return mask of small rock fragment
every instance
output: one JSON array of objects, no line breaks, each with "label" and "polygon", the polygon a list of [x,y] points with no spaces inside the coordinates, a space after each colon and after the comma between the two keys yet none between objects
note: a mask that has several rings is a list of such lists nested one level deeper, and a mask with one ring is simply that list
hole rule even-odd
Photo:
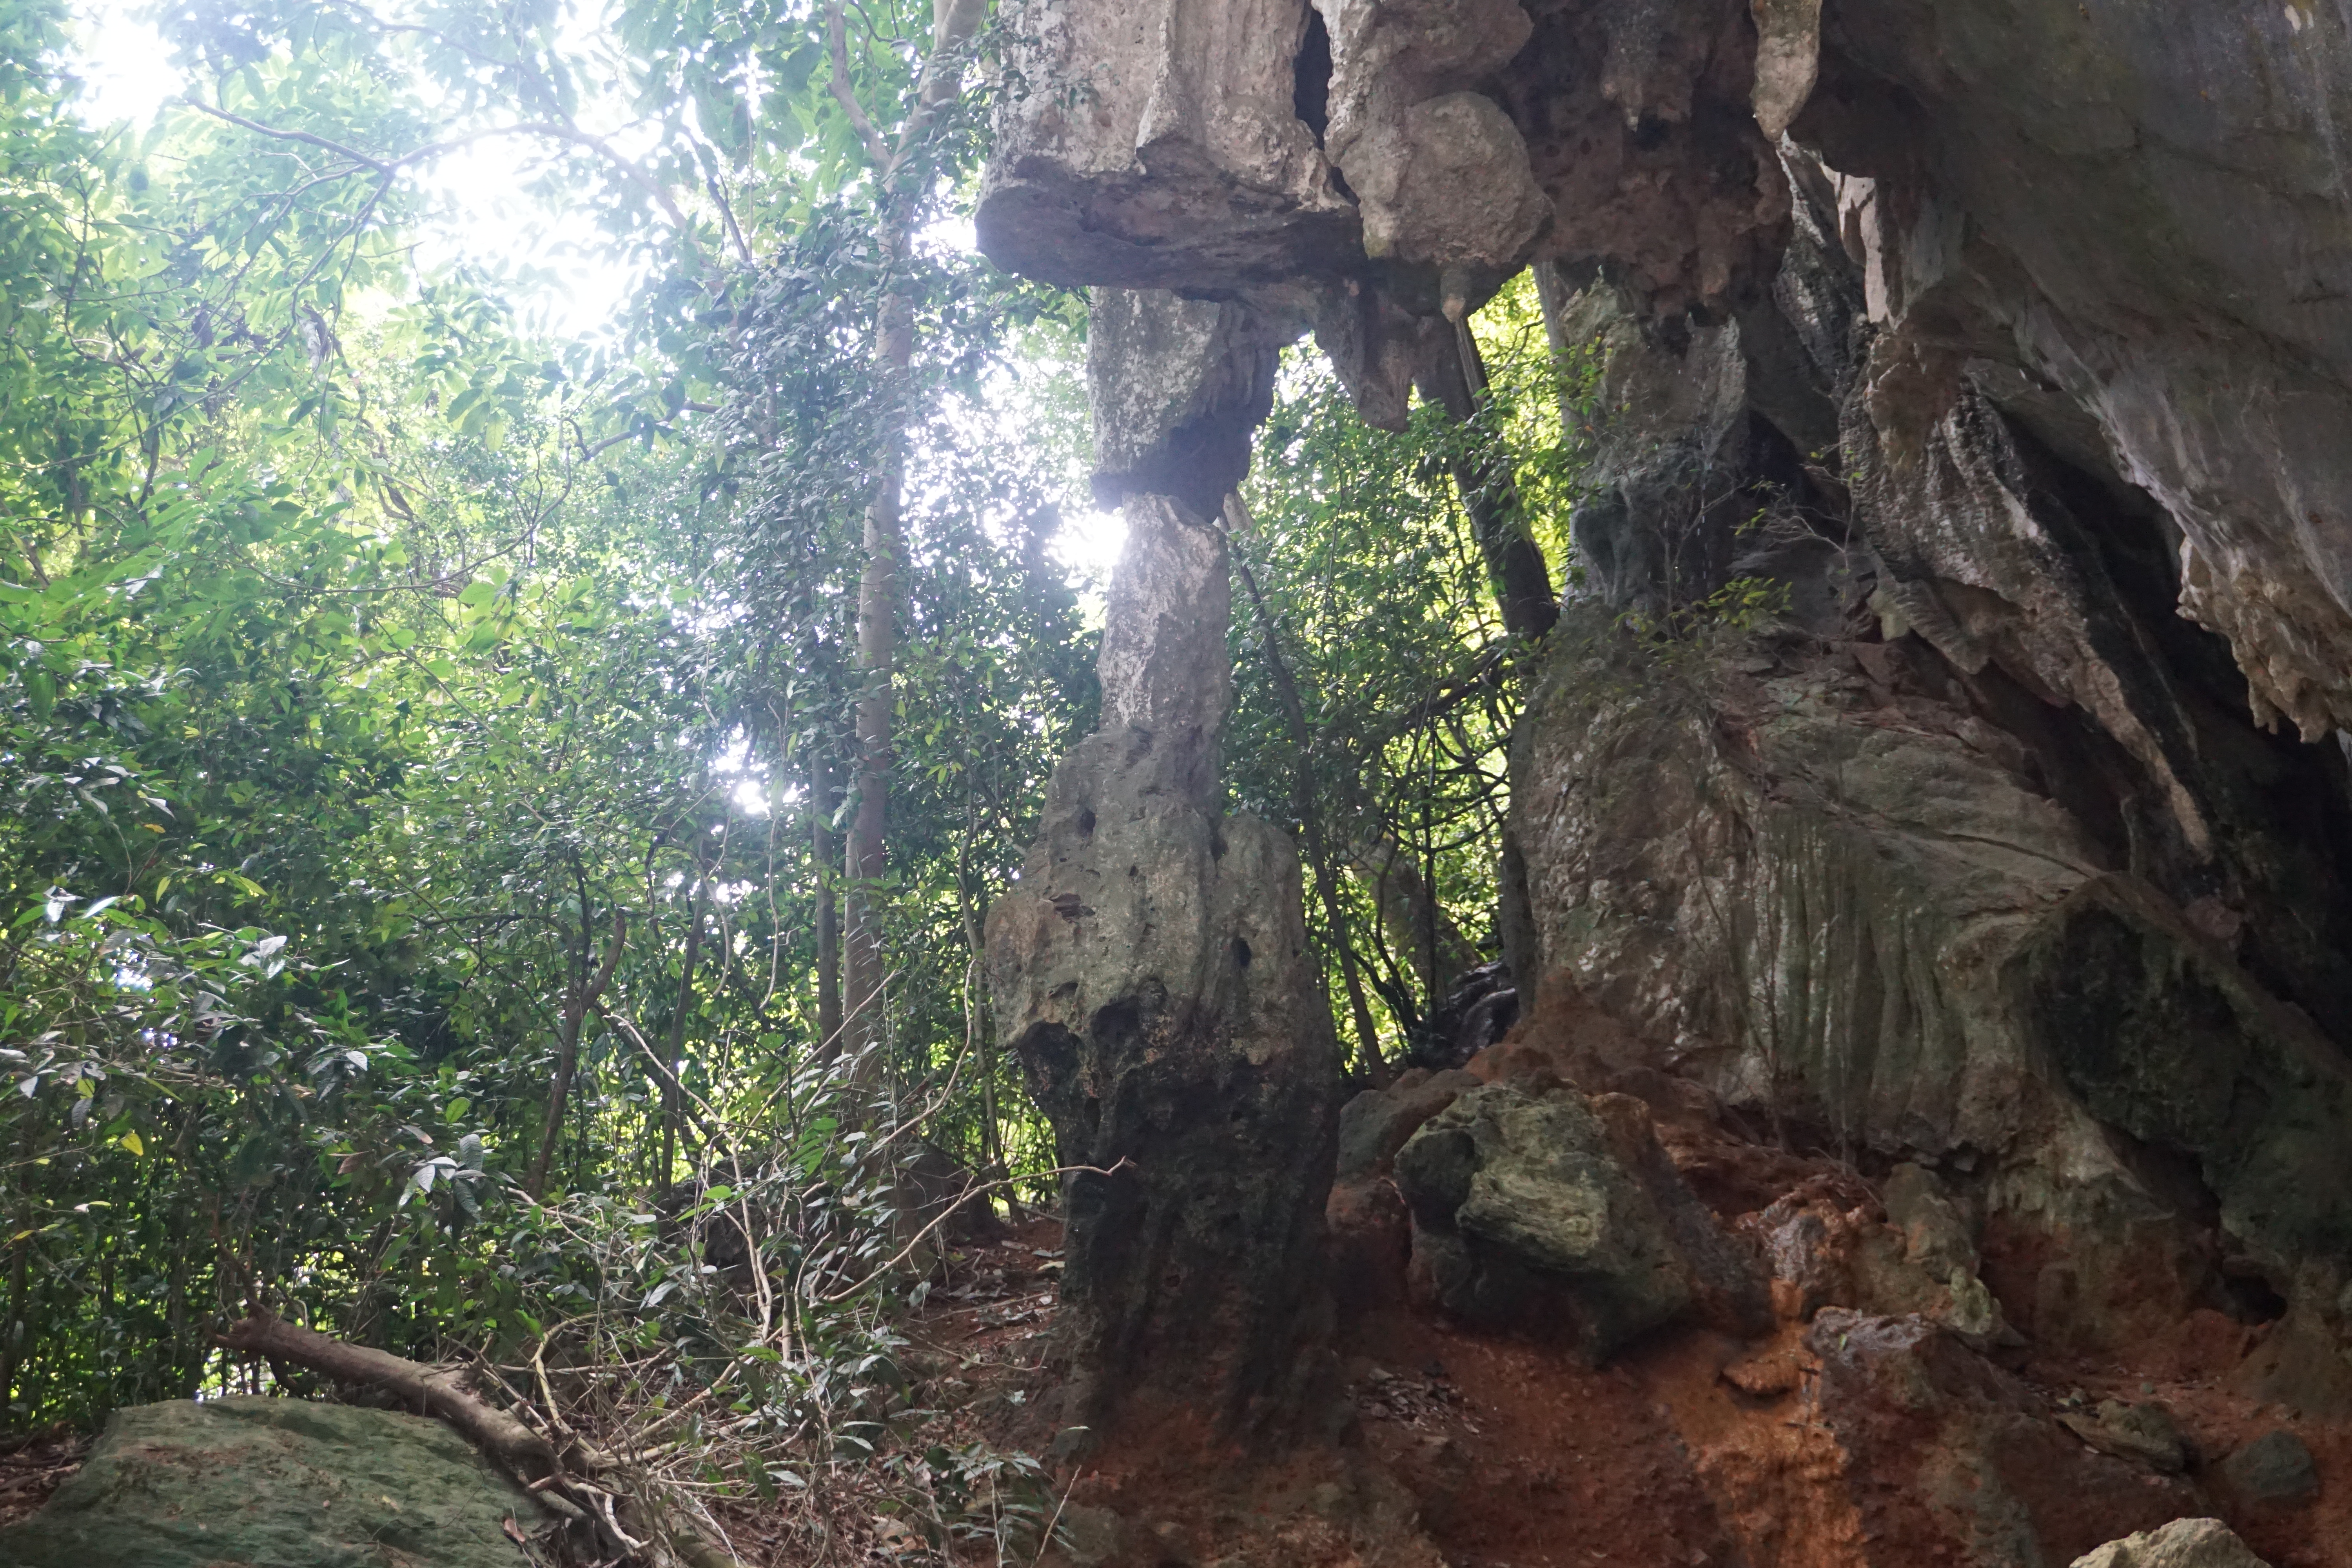
[{"label": "small rock fragment", "polygon": [[2094,1448],[2120,1458],[2141,1460],[2163,1473],[2179,1474],[2187,1468],[2186,1453],[2178,1428],[2162,1407],[2150,1404],[2133,1405],[2112,1399],[2101,1402],[2095,1415],[2063,1412],[2056,1419]]},{"label": "small rock fragment", "polygon": [[2071,1568],[2269,1568],[2221,1520],[2210,1518],[2179,1519],[2162,1527],[2107,1543],[2076,1559]]},{"label": "small rock fragment", "polygon": [[1742,1357],[1725,1366],[1720,1376],[1742,1392],[1755,1397],[1772,1397],[1796,1391],[1802,1384],[1806,1364],[1801,1352],[1791,1347]]}]

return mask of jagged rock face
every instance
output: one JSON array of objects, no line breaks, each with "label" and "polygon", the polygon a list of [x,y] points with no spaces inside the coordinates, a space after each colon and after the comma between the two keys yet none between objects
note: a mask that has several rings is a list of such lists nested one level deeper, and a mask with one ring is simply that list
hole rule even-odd
[{"label": "jagged rock face", "polygon": [[1141,1429],[1189,1412],[1211,1430],[1278,1422],[1304,1407],[1319,1368],[1319,1250],[1339,1084],[1337,1044],[1307,941],[1297,855],[1282,834],[1252,816],[1221,813],[1217,740],[1231,703],[1228,563],[1223,536],[1185,493],[1236,480],[1266,381],[1265,341],[1234,306],[1098,296],[1092,363],[1099,452],[1118,454],[1129,540],[1113,576],[1101,651],[1104,725],[1055,768],[1040,831],[1013,890],[991,910],[985,948],[998,1024],[1052,1124],[1067,1177],[1063,1331],[1074,1425]]},{"label": "jagged rock face", "polygon": [[1866,320],[1883,329],[1856,367],[1869,435],[1890,456],[1889,484],[1913,492],[1959,479],[1933,449],[1938,426],[1990,402],[2049,447],[2137,489],[2169,521],[2182,607],[2231,640],[2259,721],[2284,715],[2315,739],[2352,719],[2352,214],[2340,129],[2352,122],[2352,33],[2339,13],[2295,5],[2159,24],[2146,12],[2050,0],[1822,7],[1817,0],[1541,0],[1437,6],[1409,0],[1179,0],[1148,12],[1083,0],[1031,0],[1010,16],[1022,47],[979,219],[983,247],[1005,265],[1045,278],[1252,297],[1296,330],[1311,321],[1376,421],[1398,418],[1420,320],[1540,257],[1601,264],[1650,321],[1678,333],[1694,305],[1702,331],[1752,312],[1789,236],[1790,188],[1769,140],[1785,131],[1835,207],[1829,233],[1863,268]]},{"label": "jagged rock face", "polygon": [[[1009,9],[1028,79],[1009,99],[978,222],[983,246],[1005,264],[1064,281],[1145,285],[1214,300],[1263,347],[1312,325],[1369,420],[1395,425],[1443,321],[1531,258],[1597,273],[1575,329],[1607,353],[1577,538],[1587,605],[1557,633],[1514,754],[1509,946],[1519,974],[1573,988],[1630,1028],[1629,1066],[1696,1073],[1733,1103],[1776,1110],[1856,1156],[1936,1165],[1989,1215],[1983,1279],[2030,1332],[2097,1339],[2229,1294],[2251,1268],[2294,1308],[2276,1342],[2340,1382],[2352,1216],[2352,786],[2339,746],[2352,710],[2352,202],[2341,147],[2352,117],[2352,21],[2302,4],[2189,16],[2072,0],[1320,1],[1176,0],[1146,14],[1092,0],[1032,0]],[[1633,657],[1611,622],[1629,608],[1659,622],[1738,576],[1778,584],[1769,635],[1683,638],[1664,658]],[[1250,374],[1171,380],[1168,409],[1244,406]],[[1147,479],[1203,511],[1230,457]]]},{"label": "jagged rock face", "polygon": [[1192,1409],[1217,1425],[1282,1414],[1305,1393],[1290,1380],[1313,1370],[1321,1209],[1329,1179],[1339,1055],[1307,952],[1295,852],[1275,828],[1187,798],[1177,779],[1191,764],[1166,752],[1156,731],[1125,726],[1090,737],[1055,770],[1040,842],[1025,861],[1019,888],[991,912],[987,952],[997,1018],[1055,1131],[1061,1163],[1095,1169],[1067,1178],[1064,1326],[1076,1393],[1068,1421],[1104,1427]]},{"label": "jagged rock face", "polygon": [[1352,204],[1337,191],[1314,131],[1300,116],[1297,58],[1310,28],[1307,0],[1193,0],[1149,7],[1103,3],[1099,0],[1032,0],[1008,11],[1013,80],[1003,109],[978,221],[982,249],[1007,269],[1065,284],[1147,289],[1286,282],[1302,272],[1339,271],[1357,251],[1360,226]]},{"label": "jagged rock face", "polygon": [[2293,5],[2164,18],[2109,5],[1907,3],[1836,8],[1825,21],[1822,81],[1792,132],[1838,168],[1873,180],[1853,237],[1884,284],[1873,310],[1895,329],[1873,358],[1873,379],[1925,405],[1885,421],[1916,425],[1972,377],[2018,375],[2012,399],[2031,422],[2095,438],[2123,477],[2156,499],[2183,532],[2185,606],[2233,641],[2262,714],[2283,712],[2315,739],[2352,716],[2352,464],[2342,434],[2352,423],[2352,212],[2340,129],[2352,121],[2352,33],[2340,11]]},{"label": "jagged rock face", "polygon": [[1971,1352],[1957,1338],[1917,1317],[1882,1317],[1833,1309],[1820,1313],[1804,1340],[1821,1363],[1816,1394],[1821,1418],[1832,1431],[1849,1468],[1847,1483],[1864,1538],[1852,1561],[1881,1568],[1933,1561],[1983,1564],[2065,1561],[2117,1535],[2155,1527],[2197,1508],[2197,1494],[2183,1479],[2158,1476],[2126,1459],[2091,1450],[2049,1417],[2039,1398],[2018,1380]]},{"label": "jagged rock face", "polygon": [[1475,305],[1531,258],[1605,263],[1657,310],[1721,303],[1771,267],[1790,210],[1785,181],[1748,104],[1759,71],[1752,26],[1739,0],[1440,4],[1411,0],[1181,0],[1147,11],[1085,0],[1032,0],[1008,8],[1013,74],[975,222],[982,249],[1007,268],[1051,280],[1243,299],[1293,335],[1310,325],[1373,423],[1396,426],[1433,317]]},{"label": "jagged rock face", "polygon": [[[2342,1052],[2153,881],[2045,782],[2071,764],[2035,699],[1994,703],[1915,638],[1696,651],[1702,676],[1623,651],[1612,630],[1578,649],[1573,616],[1514,750],[1515,821],[1540,965],[1638,1027],[1659,1059],[1701,1074],[1728,1100],[1789,1115],[1840,1148],[1974,1169],[2004,1222],[2066,1237],[2065,1257],[2009,1291],[2040,1331],[2062,1337],[2088,1322],[2127,1334],[2139,1315],[2178,1314],[2212,1279],[2187,1250],[2170,1298],[2119,1259],[2150,1246],[2168,1254],[2214,1218],[2236,1245],[2263,1255],[2283,1291],[2301,1260],[2352,1252],[2352,1169],[2336,1129],[2352,1113]],[[2219,1205],[2207,1217],[2165,1161],[2182,1162]],[[1716,679],[1716,657],[1753,666]]]},{"label": "jagged rock face", "polygon": [[2251,728],[2246,684],[2220,641],[2173,615],[2186,574],[2177,523],[2116,466],[2095,421],[2015,362],[1934,360],[1919,344],[1982,303],[1990,282],[1938,283],[1917,258],[1956,218],[1913,212],[1908,252],[1888,240],[1888,186],[1836,175],[1791,150],[1797,231],[1767,298],[1723,322],[1670,334],[1629,320],[1599,290],[1579,301],[1576,329],[1608,356],[1598,401],[1616,413],[1591,434],[1594,493],[1574,520],[1589,586],[1601,605],[1646,610],[1698,598],[1738,574],[1777,583],[1786,606],[1777,633],[1628,665],[1599,607],[1558,648],[1515,757],[1516,839],[1535,968],[1559,970],[1737,1100],[1783,1107],[1844,1147],[1969,1168],[2004,1224],[2062,1241],[2016,1279],[1994,1274],[2011,1306],[2052,1337],[2121,1335],[2213,1289],[2213,1249],[2252,1251],[2278,1292],[2318,1310],[2352,1259],[2340,1136],[2348,1114],[2351,795],[2336,746],[2308,747]]}]

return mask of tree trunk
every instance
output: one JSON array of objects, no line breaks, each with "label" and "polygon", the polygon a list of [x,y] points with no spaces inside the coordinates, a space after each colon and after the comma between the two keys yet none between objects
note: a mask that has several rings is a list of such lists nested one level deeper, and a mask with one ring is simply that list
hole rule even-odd
[{"label": "tree trunk", "polygon": [[1568,338],[1567,308],[1575,292],[1556,262],[1539,261],[1533,264],[1531,270],[1553,366],[1553,376],[1562,435],[1572,448],[1581,446],[1589,434],[1570,398],[1567,363],[1577,346]]},{"label": "tree trunk", "polygon": [[583,959],[575,969],[574,985],[565,1000],[559,1022],[559,1051],[541,1142],[526,1178],[524,1190],[534,1203],[541,1201],[560,1135],[570,1088],[576,1069],[578,1045],[584,1017],[604,991],[619,962],[625,938],[625,912],[615,910],[611,942],[601,966],[591,976],[584,961],[588,952],[587,911],[583,906]]},{"label": "tree trunk", "polygon": [[[1505,626],[1513,635],[1532,639],[1549,630],[1559,617],[1559,608],[1543,555],[1527,531],[1508,457],[1499,439],[1490,436],[1481,455],[1458,460],[1453,465],[1455,483],[1486,565]],[[1486,400],[1487,382],[1484,364],[1465,321],[1454,327],[1454,353],[1434,353],[1419,380],[1423,396],[1442,407],[1456,425],[1474,424]]]},{"label": "tree trunk", "polygon": [[1477,952],[1435,899],[1414,858],[1391,838],[1360,841],[1349,848],[1356,871],[1371,890],[1391,942],[1405,952],[1433,1009],[1452,979],[1480,963]]},{"label": "tree trunk", "polygon": [[14,1400],[16,1379],[29,1344],[29,1260],[31,1245],[37,1227],[33,1182],[40,1167],[36,1163],[37,1107],[26,1110],[22,1139],[22,1156],[16,1179],[21,1197],[11,1246],[7,1321],[0,1326],[0,1411],[5,1411]]},{"label": "tree trunk", "polygon": [[457,1372],[421,1364],[383,1351],[351,1344],[258,1311],[232,1326],[216,1340],[223,1348],[268,1357],[303,1366],[341,1384],[382,1388],[450,1424],[509,1473],[527,1483],[562,1474],[562,1467],[551,1442],[513,1417],[491,1406],[464,1388]]},{"label": "tree trunk", "polygon": [[841,1049],[844,1020],[841,988],[841,928],[837,904],[838,846],[831,825],[840,799],[832,763],[824,760],[810,768],[812,857],[817,880],[815,920],[815,970],[817,1014],[817,1054],[820,1060],[828,1060]]},{"label": "tree trunk", "polygon": [[689,924],[683,952],[679,994],[674,1012],[667,1051],[662,1064],[665,1069],[658,1082],[661,1107],[657,1193],[665,1205],[670,1195],[682,1111],[682,1085],[677,1075],[694,992],[694,983],[704,921],[708,914],[709,882],[708,870],[702,870],[689,900]]},{"label": "tree trunk", "polygon": [[[846,995],[849,1045],[864,1056],[856,1072],[868,1080],[880,1064],[869,1048],[878,1047],[887,1034],[883,1005],[884,960],[880,925],[882,881],[886,875],[888,781],[896,701],[894,673],[902,534],[903,445],[899,396],[912,357],[912,332],[907,300],[894,292],[883,300],[877,365],[886,384],[885,404],[891,427],[884,436],[883,470],[866,514],[858,607],[858,652],[862,688],[856,712],[856,754],[853,816],[847,848]],[[904,229],[887,237],[893,257],[904,253]]]},{"label": "tree trunk", "polygon": [[[903,540],[906,383],[913,354],[912,304],[895,289],[879,301],[876,365],[883,391],[879,474],[866,514],[858,609],[859,666],[863,685],[856,709],[855,807],[847,850],[846,1034],[849,1044],[865,1053],[856,1071],[868,1081],[881,1065],[875,1048],[887,1037],[882,994],[885,969],[881,925],[881,891],[887,870],[887,791],[895,706],[894,671]],[[834,63],[834,88],[864,140],[882,203],[876,238],[886,265],[896,265],[908,254],[913,226],[932,184],[928,169],[915,189],[892,190],[910,158],[922,156],[924,139],[960,91],[964,68],[961,56],[985,14],[985,0],[938,0],[931,48],[921,72],[916,110],[893,148],[884,142],[856,98],[848,74],[840,5],[825,7]]]}]

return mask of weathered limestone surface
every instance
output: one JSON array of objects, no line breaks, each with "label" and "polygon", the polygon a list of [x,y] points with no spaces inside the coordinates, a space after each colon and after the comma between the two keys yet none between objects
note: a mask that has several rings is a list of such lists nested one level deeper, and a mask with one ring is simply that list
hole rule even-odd
[{"label": "weathered limestone surface", "polygon": [[1820,1363],[1813,1398],[1848,1464],[1841,1481],[1853,1500],[1864,1542],[1848,1560],[1885,1568],[1925,1562],[1995,1564],[2064,1562],[2118,1535],[2157,1528],[2200,1507],[2196,1491],[2180,1478],[2157,1475],[2131,1460],[2092,1449],[2051,1417],[2044,1400],[2024,1383],[1969,1351],[1957,1336],[1916,1316],[1879,1316],[1832,1308],[1818,1314],[1804,1339]]},{"label": "weathered limestone surface", "polygon": [[1565,1088],[1537,1098],[1511,1087],[1495,1084],[1465,1092],[1422,1126],[1396,1154],[1393,1177],[1412,1215],[1412,1264],[1417,1284],[1450,1313],[1483,1327],[1528,1330],[1566,1342],[1596,1361],[1666,1322],[1695,1317],[1733,1332],[1759,1332],[1772,1321],[1761,1276],[1694,1196],[1660,1149],[1642,1102],[1619,1094],[1592,1099]]},{"label": "weathered limestone surface", "polygon": [[1228,563],[1222,533],[1183,493],[1239,479],[1237,463],[1203,469],[1199,451],[1227,448],[1262,416],[1264,342],[1234,307],[1110,297],[1097,297],[1093,366],[1099,451],[1123,456],[1128,542],[1113,577],[1101,653],[1103,725],[1055,769],[1041,828],[1014,890],[992,910],[986,940],[991,987],[1002,1036],[1019,1055],[1066,1165],[1094,1167],[1068,1178],[1062,1352],[1071,1368],[1069,1422],[1108,1430],[1193,1414],[1213,1428],[1281,1423],[1312,1398],[1328,1360],[1318,1257],[1336,1119],[1339,1051],[1307,945],[1297,855],[1282,834],[1250,816],[1222,812],[1217,742],[1231,700]]},{"label": "weathered limestone surface", "polygon": [[[1213,518],[1248,469],[1251,435],[1269,410],[1279,345],[1292,334],[1271,325],[1264,316],[1239,304],[1187,300],[1165,292],[1103,289],[1094,294],[1090,313],[1089,384],[1097,443],[1094,485],[1098,501],[1114,506],[1131,494],[1177,497],[1196,519]],[[1158,581],[1148,571],[1139,580]]]},{"label": "weathered limestone surface", "polygon": [[2342,435],[2352,421],[2352,199],[2342,147],[2352,115],[2352,25],[2339,9],[2287,5],[2162,16],[2118,6],[1906,4],[1837,9],[1825,24],[1822,82],[1791,132],[1836,167],[1872,182],[1856,238],[1887,284],[1872,312],[1891,329],[1873,355],[1872,379],[1916,380],[1950,396],[1980,360],[2025,377],[2018,390],[2049,410],[2031,423],[2087,426],[2122,477],[2157,500],[2181,531],[2184,606],[2231,638],[2252,679],[2257,716],[2284,713],[2315,739],[2352,716],[2352,462]]},{"label": "weathered limestone surface", "polygon": [[978,223],[982,249],[1007,268],[1060,283],[1147,288],[1287,280],[1303,269],[1340,269],[1356,248],[1360,225],[1353,205],[1337,192],[1314,133],[1297,116],[1296,58],[1309,29],[1307,0],[1184,0],[1181,4],[1107,5],[1098,0],[1033,0],[1006,18],[1019,43]]},{"label": "weathered limestone surface", "polygon": [[2071,1568],[2266,1568],[2265,1564],[2218,1518],[2182,1519],[2104,1545],[2076,1559]]},{"label": "weathered limestone surface", "polygon": [[1825,9],[1815,0],[1536,0],[1442,6],[1409,0],[1169,0],[1143,8],[1085,0],[1027,0],[1009,18],[1026,39],[979,218],[983,247],[1006,265],[1046,278],[1253,297],[1323,334],[1377,420],[1395,416],[1392,357],[1412,353],[1412,321],[1480,294],[1528,258],[1600,265],[1653,323],[1677,331],[1685,307],[1703,307],[1702,330],[1750,311],[1789,236],[1790,188],[1773,143],[1780,137],[1834,191],[1832,235],[1862,268],[1874,337],[1863,362],[1869,422],[1900,463],[1920,455],[1937,424],[1988,398],[2048,445],[2136,487],[2168,518],[2182,607],[2231,640],[2258,719],[2284,716],[2317,739],[2352,714],[2352,202],[2343,149],[2352,122],[2352,26],[2338,10],[2293,5],[2176,18],[2113,5],[1922,1]]},{"label": "weathered limestone surface", "polygon": [[[1671,340],[1643,331],[1595,290],[1570,314],[1607,358],[1599,401],[1614,414],[1593,436],[1594,493],[1574,520],[1593,605],[1571,618],[1517,742],[1513,837],[1526,879],[1527,965],[1570,981],[1731,1100],[1798,1116],[1838,1144],[1965,1170],[2005,1229],[2058,1240],[2016,1279],[1990,1269],[2011,1310],[2049,1336],[2122,1336],[2215,1297],[2214,1250],[2253,1254],[2276,1290],[2328,1317],[2352,1250],[2343,1127],[2352,1116],[2351,900],[2342,879],[2352,798],[2338,752],[2256,731],[2244,715],[2245,684],[2218,643],[2171,614],[2179,579],[2166,513],[2103,463],[2092,431],[2028,418],[2055,405],[2009,372],[1976,365],[1927,418],[1874,375],[1890,335],[1870,314],[1891,283],[1843,239],[1858,210],[1853,185],[1790,153],[1798,228],[1766,306]],[[1643,659],[1605,630],[1612,611],[1693,601],[1737,574],[1776,582],[1784,609],[1761,634]],[[2168,1161],[2185,1160],[2218,1207],[2219,1235],[2208,1230]],[[1818,446],[1822,409],[1838,410],[1838,437]]]}]

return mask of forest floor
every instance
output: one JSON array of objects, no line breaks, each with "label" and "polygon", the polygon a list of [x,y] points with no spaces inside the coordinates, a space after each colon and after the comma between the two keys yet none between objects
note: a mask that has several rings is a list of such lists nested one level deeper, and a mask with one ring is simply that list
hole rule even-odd
[{"label": "forest floor", "polygon": [[78,1468],[89,1450],[91,1439],[62,1426],[0,1445],[0,1528],[36,1512]]},{"label": "forest floor", "polygon": [[[1793,1317],[1762,1342],[1671,1327],[1596,1369],[1558,1347],[1466,1331],[1401,1298],[1342,1307],[1339,1349],[1351,1407],[1337,1446],[1202,1474],[1190,1444],[1141,1435],[1055,1477],[1071,1510],[1111,1511],[1121,1522],[1122,1563],[1157,1559],[1163,1568],[1391,1563],[1453,1568],[1830,1568],[1958,1562],[1928,1510],[1873,1500],[1922,1489],[1924,1470],[1870,1476],[1820,1408],[1820,1363]],[[1999,1357],[2030,1409],[2084,1413],[2109,1398],[2163,1406],[2177,1426],[2204,1489],[2193,1510],[2220,1512],[2273,1568],[2352,1568],[2352,1413],[2302,1409],[2248,1394],[2242,1372],[2268,1331],[2203,1310],[2121,1354],[2018,1348]],[[1043,1443],[1045,1348],[1054,1321],[1061,1236],[1054,1221],[1039,1218],[988,1245],[965,1248],[910,1327],[910,1366],[926,1377],[940,1440]],[[2281,1426],[2304,1438],[2321,1478],[2317,1500],[2271,1511],[2229,1504],[2216,1487],[2215,1460]],[[2054,1468],[2046,1478],[2005,1478],[2030,1502],[2044,1545],[2064,1551],[2053,1568],[2107,1537],[2098,1521],[2114,1497],[2069,1498],[2074,1475]],[[1721,1207],[1740,1208],[1807,1170],[1783,1154],[1711,1140],[1714,1167],[1687,1173]],[[2189,1480],[2143,1474],[2147,1494],[2179,1500]],[[871,1561],[919,1559],[909,1539]],[[1814,1179],[1853,1180],[1824,1164]]]},{"label": "forest floor", "polygon": [[[1350,1405],[1338,1443],[1255,1464],[1201,1467],[1192,1444],[1142,1435],[1055,1474],[1050,1489],[1080,1550],[1045,1558],[1084,1564],[1111,1555],[1099,1521],[1113,1521],[1120,1563],[1156,1559],[1162,1568],[1330,1568],[1382,1563],[1397,1568],[1848,1568],[1866,1563],[1940,1563],[1948,1552],[1924,1537],[1906,1549],[1899,1513],[1863,1519],[1854,1497],[1911,1485],[1910,1477],[1862,1478],[1814,1401],[1818,1364],[1793,1320],[1761,1342],[1688,1328],[1663,1331],[1598,1369],[1556,1347],[1465,1331],[1400,1298],[1343,1310],[1339,1349]],[[2211,1459],[2280,1425],[2304,1437],[2322,1477],[2317,1501],[2280,1513],[2224,1510],[2231,1524],[2273,1568],[2352,1568],[2352,1422],[2251,1397],[2231,1385],[2263,1331],[2204,1311],[2121,1357],[2016,1351],[2009,1369],[2051,1408],[2085,1409],[2108,1397],[2164,1405],[2194,1452]],[[1059,1224],[1040,1216],[956,1249],[907,1328],[912,1404],[925,1412],[908,1444],[1042,1447],[1052,1432],[1046,1349],[1055,1319],[1061,1261]],[[0,1523],[36,1509],[86,1453],[86,1441],[52,1431],[0,1456]],[[835,1520],[824,1556],[833,1563],[919,1565],[939,1562],[919,1533],[882,1513]],[[736,1549],[747,1563],[800,1564],[783,1505],[745,1502],[725,1511]],[[1035,1548],[1004,1555],[983,1538],[966,1560],[1031,1567]]]}]

